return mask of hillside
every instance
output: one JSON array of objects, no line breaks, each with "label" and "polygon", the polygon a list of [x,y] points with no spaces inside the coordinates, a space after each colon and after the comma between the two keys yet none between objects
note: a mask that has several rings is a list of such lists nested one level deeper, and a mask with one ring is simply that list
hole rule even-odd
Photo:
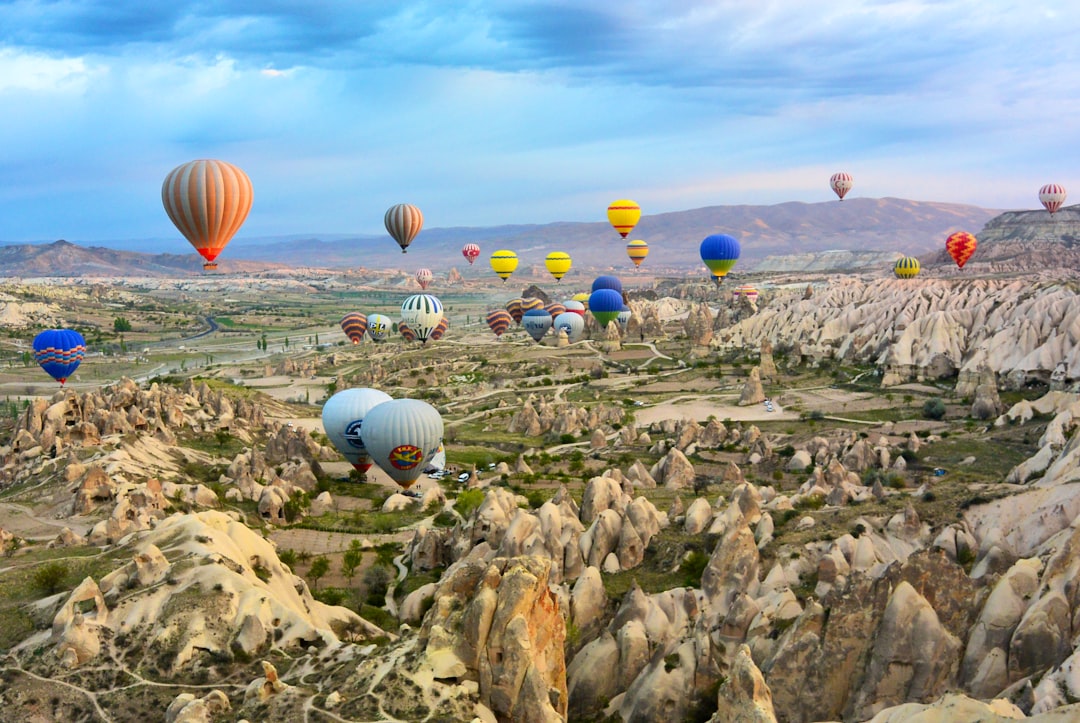
[{"label": "hillside", "polygon": [[[998,212],[973,206],[892,199],[860,199],[813,204],[792,202],[769,206],[720,206],[644,216],[631,236],[649,241],[651,250],[646,269],[662,272],[679,272],[700,267],[698,247],[705,235],[721,232],[736,236],[742,243],[741,269],[750,270],[770,257],[803,256],[794,267],[770,258],[765,270],[846,270],[876,265],[875,256],[891,258],[895,253],[924,254],[936,249],[945,235],[959,228],[977,232]],[[510,225],[482,228],[425,228],[403,256],[388,235],[300,235],[270,238],[236,238],[220,258],[221,273],[254,271],[285,267],[397,269],[429,265],[433,270],[457,267],[467,278],[487,275],[487,255],[501,247],[517,251],[522,269],[541,265],[546,254],[557,249],[571,252],[576,268],[609,269],[625,266],[624,242],[604,220],[593,223],[562,222],[543,225]],[[173,276],[200,273],[201,259],[195,254],[162,253],[153,255],[119,248],[176,249],[176,242],[110,242],[115,248],[77,246],[68,242],[0,247],[0,275],[9,276]],[[479,242],[483,252],[476,265],[468,266],[460,253],[463,243]],[[829,253],[837,251],[859,252],[853,255]]]},{"label": "hillside", "polygon": [[[768,257],[836,250],[927,253],[954,229],[978,230],[999,212],[972,206],[886,198],[880,199],[858,198],[841,202],[809,203],[791,202],[768,206],[719,206],[644,216],[630,236],[648,241],[652,249],[646,263],[652,269],[696,269],[700,263],[698,248],[703,237],[720,232],[736,236],[742,244],[742,263],[749,267]],[[270,242],[245,241],[228,250],[234,258],[269,260],[292,265],[390,267],[405,265],[456,265],[467,268],[459,252],[466,242],[480,243],[483,254],[474,269],[486,271],[486,256],[498,247],[516,250],[523,265],[541,263],[548,252],[564,249],[573,255],[575,265],[608,268],[624,262],[624,243],[605,220],[592,223],[561,222],[543,225],[518,225],[483,228],[425,228],[403,256],[388,236],[344,236],[329,238],[280,239]]]},{"label": "hillside", "polygon": [[[98,247],[85,247],[61,240],[52,243],[35,245],[25,244],[0,247],[0,276],[11,277],[58,276],[69,277],[109,277],[133,275],[156,277],[202,274],[202,258],[197,255],[153,254]],[[223,258],[220,263],[221,272],[251,272],[279,268],[279,264]]]}]

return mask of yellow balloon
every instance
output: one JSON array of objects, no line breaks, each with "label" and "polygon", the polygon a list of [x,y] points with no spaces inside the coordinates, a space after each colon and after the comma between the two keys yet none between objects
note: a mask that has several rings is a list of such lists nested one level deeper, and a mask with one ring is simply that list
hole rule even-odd
[{"label": "yellow balloon", "polygon": [[578,293],[572,296],[572,300],[577,301],[583,304],[586,310],[588,309],[588,303],[590,296],[590,294],[582,292],[583,293]]},{"label": "yellow balloon", "polygon": [[905,279],[913,278],[919,274],[920,270],[920,264],[917,258],[913,257],[903,257],[896,262],[893,269],[896,278]]},{"label": "yellow balloon", "polygon": [[571,258],[566,252],[552,252],[545,258],[545,264],[547,269],[557,281],[561,281],[562,277],[570,270],[572,263]]},{"label": "yellow balloon", "polygon": [[641,214],[640,206],[634,201],[627,199],[621,199],[613,202],[609,205],[607,212],[609,222],[622,237],[626,238],[639,221]]},{"label": "yellow balloon", "polygon": [[500,278],[505,282],[516,269],[518,265],[518,257],[513,251],[505,250],[498,250],[491,255],[490,260],[491,267]]},{"label": "yellow balloon", "polygon": [[627,254],[634,264],[639,267],[648,255],[649,251],[648,243],[643,240],[632,240],[627,245]]}]

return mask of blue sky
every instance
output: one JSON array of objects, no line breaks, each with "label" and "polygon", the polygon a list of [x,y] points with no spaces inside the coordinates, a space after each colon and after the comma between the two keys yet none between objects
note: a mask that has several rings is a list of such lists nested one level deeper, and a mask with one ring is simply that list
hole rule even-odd
[{"label": "blue sky", "polygon": [[853,195],[958,202],[994,208],[1037,208],[1036,189],[1051,180],[1075,188],[1080,166],[1080,16],[1070,2],[807,0],[472,1],[206,0],[202,2],[127,0],[0,0],[0,242],[54,240],[85,242],[178,236],[160,206],[160,183],[169,169],[192,158],[221,158],[241,166],[253,180],[256,203],[239,237],[305,233],[382,233],[382,212],[393,203],[410,202],[424,209],[427,227],[603,220],[607,203],[622,196],[636,199],[647,214],[717,205],[829,200],[828,176],[839,169],[853,173]]}]

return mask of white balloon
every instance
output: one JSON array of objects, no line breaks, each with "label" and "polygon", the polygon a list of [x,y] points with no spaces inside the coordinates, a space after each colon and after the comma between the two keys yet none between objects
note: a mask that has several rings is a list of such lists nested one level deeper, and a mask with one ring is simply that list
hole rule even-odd
[{"label": "white balloon", "polygon": [[373,341],[384,341],[391,335],[393,322],[390,318],[382,314],[372,314],[368,316],[368,328],[367,332]]},{"label": "white balloon", "polygon": [[443,317],[443,305],[437,297],[429,294],[419,294],[408,297],[401,305],[401,318],[416,334],[419,341],[426,342],[432,330],[439,324]]},{"label": "white balloon", "polygon": [[379,390],[368,388],[352,388],[335,393],[324,405],[322,411],[322,421],[325,432],[339,452],[358,470],[365,471],[371,466],[371,460],[367,453],[361,434],[362,425],[367,414],[378,405],[392,400],[391,396]]},{"label": "white balloon", "polygon": [[575,342],[579,340],[583,334],[585,324],[584,317],[580,314],[571,311],[567,311],[554,318],[553,325],[554,329],[557,331],[565,330],[570,342]]},{"label": "white balloon", "polygon": [[435,408],[423,401],[412,399],[396,399],[376,406],[369,411],[364,420],[364,445],[373,462],[402,486],[407,488],[418,478],[430,460],[434,458],[442,444],[444,428],[441,416]]}]

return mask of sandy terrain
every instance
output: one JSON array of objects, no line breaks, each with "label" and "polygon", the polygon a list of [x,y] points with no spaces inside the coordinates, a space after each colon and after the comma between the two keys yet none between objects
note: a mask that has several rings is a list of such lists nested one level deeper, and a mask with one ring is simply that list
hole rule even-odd
[{"label": "sandy terrain", "polygon": [[745,406],[723,405],[702,400],[682,402],[669,402],[635,410],[636,426],[645,426],[668,419],[691,419],[704,423],[711,415],[721,421],[729,419],[736,421],[770,421],[800,418],[797,413],[784,411],[779,405],[774,404],[774,412],[767,412],[763,404]]}]

